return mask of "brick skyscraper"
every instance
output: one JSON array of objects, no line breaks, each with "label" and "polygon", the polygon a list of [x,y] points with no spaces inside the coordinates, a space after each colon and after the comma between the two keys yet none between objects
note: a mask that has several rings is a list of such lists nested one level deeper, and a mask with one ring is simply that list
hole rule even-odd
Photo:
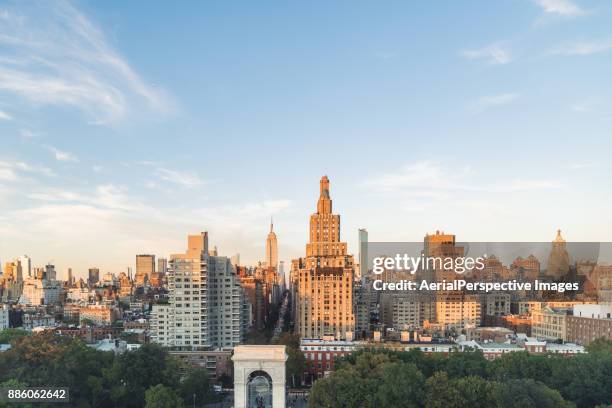
[{"label": "brick skyscraper", "polygon": [[354,260],[352,255],[347,254],[347,244],[340,241],[340,215],[332,214],[332,202],[329,191],[329,179],[324,175],[320,182],[320,195],[317,205],[317,212],[310,216],[310,241],[306,246],[306,257],[293,260],[291,270],[295,310],[296,329],[303,338],[321,338],[325,336],[333,336],[337,339],[353,338],[354,320],[352,300],[354,272]]}]

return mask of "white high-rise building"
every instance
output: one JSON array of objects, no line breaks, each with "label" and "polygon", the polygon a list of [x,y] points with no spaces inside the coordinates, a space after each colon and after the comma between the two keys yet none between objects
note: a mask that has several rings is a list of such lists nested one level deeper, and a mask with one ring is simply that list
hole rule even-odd
[{"label": "white high-rise building", "polygon": [[24,281],[22,293],[19,299],[19,303],[25,305],[37,306],[44,305],[59,304],[62,290],[61,284],[56,281],[51,281],[46,279],[28,278]]},{"label": "white high-rise building", "polygon": [[226,256],[209,257],[208,263],[209,269],[209,297],[208,319],[211,344],[216,348],[232,347],[240,343],[244,338],[250,315],[246,303],[244,292],[241,285],[235,267]]},{"label": "white high-rise building", "polygon": [[31,277],[32,275],[32,264],[31,259],[26,255],[22,255],[19,259],[22,268],[22,272],[25,278],[26,277]]},{"label": "white high-rise building", "polygon": [[168,275],[169,296],[170,300],[168,305],[154,305],[151,327],[153,341],[168,347],[186,349],[218,348],[231,347],[241,342],[245,335],[248,316],[244,294],[234,267],[227,257],[209,256],[207,232],[188,237],[188,250],[183,254],[175,254],[170,256]]}]

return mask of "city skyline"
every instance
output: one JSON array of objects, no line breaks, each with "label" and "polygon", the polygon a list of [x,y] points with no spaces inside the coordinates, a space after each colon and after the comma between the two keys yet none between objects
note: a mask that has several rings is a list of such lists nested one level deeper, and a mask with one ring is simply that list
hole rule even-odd
[{"label": "city skyline", "polygon": [[61,277],[69,266],[76,277],[84,277],[91,266],[118,273],[133,265],[136,253],[165,257],[182,249],[185,235],[207,230],[220,254],[229,257],[238,252],[245,265],[264,259],[270,216],[274,217],[279,259],[287,265],[302,254],[307,239],[312,197],[323,173],[333,182],[336,208],[343,216],[343,237],[351,254],[357,255],[358,228],[367,228],[370,241],[418,241],[434,230],[452,231],[462,241],[550,241],[559,227],[568,241],[611,241],[612,217],[606,207],[612,196],[609,185],[612,120],[609,81],[604,81],[612,50],[609,22],[612,6],[601,1],[525,0],[502,6],[481,2],[417,7],[409,5],[252,5],[150,5],[146,20],[137,5],[87,2],[5,3],[0,10],[0,263],[28,254],[36,267],[52,261]]}]

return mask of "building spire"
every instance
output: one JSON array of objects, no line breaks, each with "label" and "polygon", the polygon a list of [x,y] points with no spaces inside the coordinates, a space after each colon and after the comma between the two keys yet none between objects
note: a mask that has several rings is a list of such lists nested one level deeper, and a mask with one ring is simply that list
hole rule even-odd
[{"label": "building spire", "polygon": [[270,232],[273,232],[273,217],[271,216],[270,228]]},{"label": "building spire", "polygon": [[320,198],[324,198],[328,199],[330,198],[329,191],[329,181],[328,177],[325,175],[321,178],[320,183]]},{"label": "building spire", "polygon": [[317,213],[321,214],[325,213],[330,214],[332,213],[332,203],[329,192],[330,186],[329,188],[330,183],[328,178],[325,174],[320,181],[320,196],[317,205]]}]

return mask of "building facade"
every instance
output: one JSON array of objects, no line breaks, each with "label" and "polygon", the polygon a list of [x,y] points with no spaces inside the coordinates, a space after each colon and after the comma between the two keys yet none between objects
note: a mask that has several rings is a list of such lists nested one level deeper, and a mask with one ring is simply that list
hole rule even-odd
[{"label": "building facade", "polygon": [[10,306],[7,304],[2,304],[4,305],[0,305],[0,330],[2,330],[6,329],[10,327],[10,323],[9,316]]},{"label": "building facade", "polygon": [[151,280],[151,276],[155,273],[155,255],[144,254],[140,255],[136,255],[136,269],[135,282],[137,286],[143,286]]},{"label": "building facade", "polygon": [[541,309],[532,311],[532,336],[539,339],[552,340],[560,340],[567,341],[566,331],[567,325],[568,309],[557,309],[546,306]]},{"label": "building facade", "polygon": [[94,286],[99,282],[100,276],[100,272],[99,268],[89,268],[88,271],[88,284],[90,287]]},{"label": "building facade", "polygon": [[33,306],[59,304],[61,295],[63,290],[62,286],[60,282],[43,279],[31,278],[27,278],[24,283],[22,293],[18,302],[21,304]]},{"label": "building facade", "polygon": [[577,305],[573,307],[573,316],[567,316],[566,329],[567,342],[568,341],[583,345],[587,345],[591,342],[599,338],[612,339],[612,306],[606,305],[593,304],[591,305]]},{"label": "building facade", "polygon": [[113,324],[116,320],[117,316],[117,310],[107,305],[89,305],[80,308],[79,313],[79,321],[87,320],[91,321],[94,325],[109,325]]},{"label": "building facade", "polygon": [[270,231],[268,234],[266,241],[266,249],[265,260],[267,267],[277,270],[278,266],[278,248],[277,237],[273,229],[273,221],[270,224]]},{"label": "building facade", "polygon": [[435,310],[436,322],[440,325],[446,328],[466,328],[480,326],[482,321],[482,296],[479,294],[468,294],[458,291],[449,291],[445,292],[441,291],[435,294]]},{"label": "building facade", "polygon": [[310,239],[306,246],[306,256],[292,261],[291,280],[296,287],[294,293],[296,331],[304,338],[321,338],[325,336],[333,336],[338,339],[352,338],[355,326],[353,310],[353,297],[354,261],[353,256],[347,253],[347,244],[340,239],[340,216],[332,213],[332,201],[330,197],[330,186],[328,177],[324,175],[320,182],[320,194],[317,206],[317,212],[310,216]]},{"label": "building facade", "polygon": [[165,346],[179,349],[190,350],[231,347],[243,341],[248,323],[248,307],[235,268],[227,257],[210,256],[208,250],[208,234],[204,232],[198,235],[188,236],[188,250],[183,254],[175,254],[170,257],[168,278],[169,294],[169,304],[154,305],[151,326],[152,340]]}]

